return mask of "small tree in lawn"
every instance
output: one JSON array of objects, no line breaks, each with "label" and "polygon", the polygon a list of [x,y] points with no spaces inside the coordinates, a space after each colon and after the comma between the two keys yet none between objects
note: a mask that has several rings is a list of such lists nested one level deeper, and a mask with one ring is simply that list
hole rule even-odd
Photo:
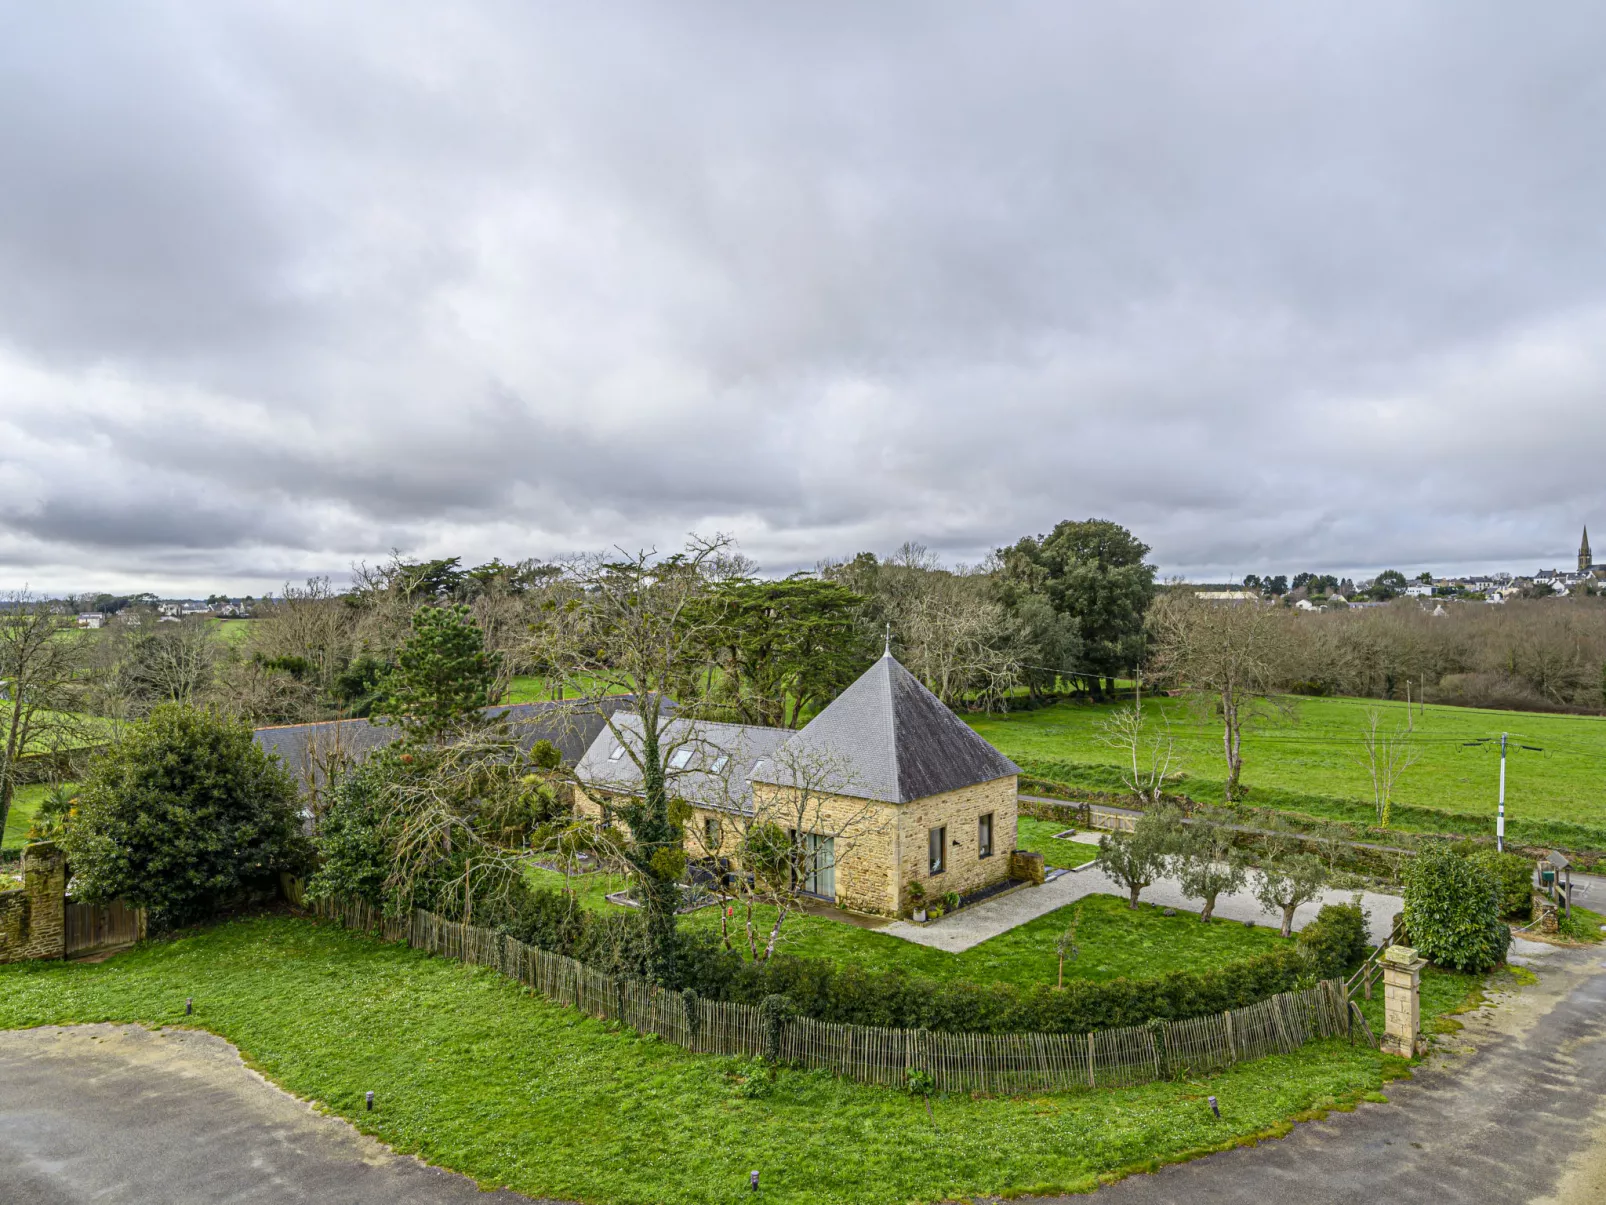
[{"label": "small tree in lawn", "polygon": [[251,728],[208,711],[167,703],[130,728],[94,762],[79,791],[77,809],[65,822],[61,842],[72,866],[79,895],[94,902],[120,898],[149,910],[158,928],[192,921],[242,889],[271,883],[280,871],[301,872],[310,852],[301,833],[297,789],[290,775],[254,743]]},{"label": "small tree in lawn", "polygon": [[1218,895],[1242,890],[1247,880],[1248,864],[1246,854],[1236,846],[1233,832],[1225,826],[1212,820],[1196,818],[1186,833],[1175,861],[1175,869],[1184,896],[1202,901],[1200,922],[1210,922]]},{"label": "small tree in lawn", "polygon": [[1058,966],[1057,989],[1063,989],[1064,966],[1067,959],[1075,960],[1080,951],[1076,940],[1081,914],[1081,906],[1078,905],[1067,928],[1056,938],[1055,947],[1058,958]]},{"label": "small tree in lawn", "polygon": [[440,607],[424,605],[413,612],[410,632],[397,655],[397,666],[385,681],[383,699],[374,714],[400,723],[412,737],[426,741],[439,740],[454,728],[477,719],[490,701],[500,659],[498,654],[486,652],[482,633],[470,616],[469,608],[461,605]]},{"label": "small tree in lawn", "polygon": [[1281,937],[1291,937],[1294,914],[1299,906],[1318,897],[1328,882],[1327,868],[1322,859],[1314,854],[1291,852],[1287,843],[1276,843],[1270,847],[1259,871],[1255,894],[1258,901],[1268,911],[1281,913]]},{"label": "small tree in lawn", "polygon": [[1146,813],[1138,819],[1131,833],[1110,832],[1101,837],[1096,862],[1097,868],[1122,885],[1129,893],[1129,909],[1137,909],[1141,891],[1164,875],[1177,848],[1181,831],[1180,814],[1173,808],[1160,808]]}]

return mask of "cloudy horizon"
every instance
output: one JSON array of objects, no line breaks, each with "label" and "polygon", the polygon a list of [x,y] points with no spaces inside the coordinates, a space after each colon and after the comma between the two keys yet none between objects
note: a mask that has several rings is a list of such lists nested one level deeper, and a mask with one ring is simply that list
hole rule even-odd
[{"label": "cloudy horizon", "polygon": [[1535,15],[1497,4],[968,5],[912,2],[868,6],[381,4],[31,6],[11,13],[0,61],[0,589],[259,593],[389,555],[542,558],[614,545],[674,547],[691,531],[729,533],[768,572],[916,541],[963,563],[1066,518],[1109,517],[1150,543],[1162,575],[1224,581],[1249,572],[1534,569],[1572,565],[1582,524],[1593,521],[1606,556],[1606,163],[1606,75],[1598,66],[1606,9],[1571,3]]}]

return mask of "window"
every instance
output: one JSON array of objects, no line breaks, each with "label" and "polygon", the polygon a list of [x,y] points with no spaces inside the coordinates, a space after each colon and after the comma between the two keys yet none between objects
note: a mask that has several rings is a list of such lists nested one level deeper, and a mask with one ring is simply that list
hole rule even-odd
[{"label": "window", "polygon": [[674,753],[670,762],[670,766],[675,769],[680,770],[687,768],[693,759],[694,751],[689,748],[681,748]]},{"label": "window", "polygon": [[719,849],[721,842],[721,823],[718,817],[706,817],[704,821],[704,840],[705,848],[711,852]]},{"label": "window", "polygon": [[933,875],[943,873],[945,869],[946,847],[946,827],[940,827],[929,830],[928,849],[929,873]]},{"label": "window", "polygon": [[608,761],[619,761],[624,755],[626,751],[624,745],[618,745],[609,755]]},{"label": "window", "polygon": [[729,762],[728,756],[722,754],[715,759],[710,768],[710,772],[716,774],[720,773]]},{"label": "window", "polygon": [[994,814],[990,813],[979,816],[978,825],[978,858],[990,857],[993,852],[993,832]]}]

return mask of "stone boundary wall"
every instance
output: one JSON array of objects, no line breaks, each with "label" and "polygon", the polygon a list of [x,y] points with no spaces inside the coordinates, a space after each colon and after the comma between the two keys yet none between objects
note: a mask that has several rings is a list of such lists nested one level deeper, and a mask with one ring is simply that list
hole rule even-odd
[{"label": "stone boundary wall", "polygon": [[0,893],[0,963],[39,959],[60,959],[66,955],[66,863],[64,855],[52,843],[36,843],[25,847],[22,860],[24,888]]}]

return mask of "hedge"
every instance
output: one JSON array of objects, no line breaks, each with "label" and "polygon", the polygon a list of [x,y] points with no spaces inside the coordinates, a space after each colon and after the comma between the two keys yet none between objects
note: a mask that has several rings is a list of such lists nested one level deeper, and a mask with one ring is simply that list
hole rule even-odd
[{"label": "hedge", "polygon": [[[1313,975],[1313,961],[1295,947],[1283,947],[1256,957],[1202,972],[1174,972],[1149,980],[1072,981],[1062,990],[1046,984],[1026,987],[942,979],[899,971],[869,972],[858,966],[781,954],[756,964],[725,948],[711,934],[680,933],[678,989],[695,991],[700,998],[759,1006],[770,996],[786,995],[799,1014],[820,1021],[935,1031],[993,1033],[1031,1032],[1076,1034],[1145,1023],[1153,1019],[1176,1020],[1242,1007],[1305,984]],[[560,892],[533,888],[499,927],[528,944],[574,958],[612,974],[646,974],[648,953],[639,913],[588,913]]]}]

